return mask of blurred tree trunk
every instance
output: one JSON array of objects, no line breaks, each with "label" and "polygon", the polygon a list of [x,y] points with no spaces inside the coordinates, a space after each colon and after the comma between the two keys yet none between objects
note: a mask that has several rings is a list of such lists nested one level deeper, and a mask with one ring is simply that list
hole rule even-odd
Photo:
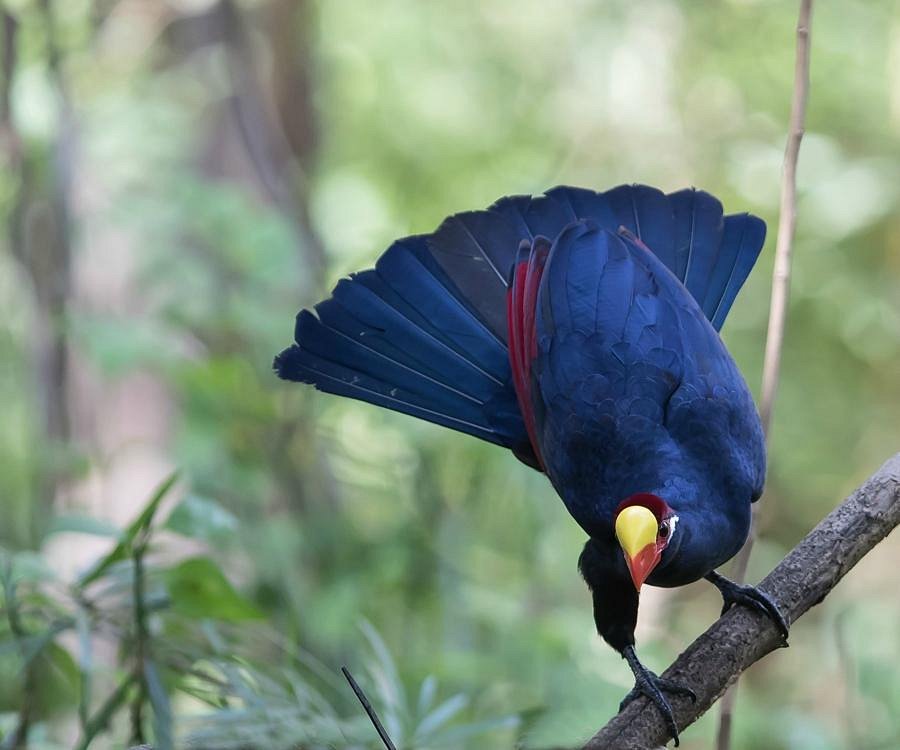
[{"label": "blurred tree trunk", "polygon": [[[206,45],[218,43],[224,46],[232,94],[212,117],[206,146],[199,158],[200,169],[206,176],[242,186],[279,211],[295,230],[298,250],[314,287],[321,286],[325,262],[324,249],[309,222],[307,176],[316,164],[317,124],[312,98],[314,46],[312,6],[305,0],[272,0],[259,6],[253,14],[242,12],[234,0],[220,0],[204,13],[175,20],[167,32],[175,54],[183,59]],[[262,73],[253,39],[262,34],[265,48],[271,52],[270,68]]]},{"label": "blurred tree trunk", "polygon": [[33,288],[34,314],[31,338],[38,406],[42,416],[42,430],[36,450],[38,458],[34,490],[40,506],[32,516],[32,535],[35,540],[40,536],[40,527],[58,498],[60,488],[66,477],[63,451],[71,436],[69,397],[69,363],[66,322],[72,288],[72,257],[70,237],[70,209],[72,164],[76,141],[76,128],[57,44],[53,8],[48,0],[41,0],[40,7],[43,24],[46,63],[54,89],[57,113],[56,131],[45,152],[39,147],[25,144],[16,127],[11,95],[17,71],[19,27],[17,19],[10,11],[3,11],[3,76],[0,91],[0,126],[7,167],[17,180],[17,190],[7,222],[9,248],[23,269]]},{"label": "blurred tree trunk", "polygon": [[[314,103],[315,18],[314,3],[304,0],[271,0],[244,12],[234,0],[220,0],[203,13],[179,18],[169,26],[168,35],[174,54],[183,59],[210,43],[224,47],[232,94],[210,115],[205,146],[198,157],[198,170],[207,177],[240,186],[279,212],[292,228],[304,273],[304,293],[297,305],[313,303],[323,284],[326,262],[324,248],[310,221],[308,181],[317,161],[318,125]],[[334,496],[326,457],[320,454],[308,425],[297,414],[274,422],[265,440],[282,500],[290,510],[302,511],[313,498]],[[269,54],[265,58],[256,51],[264,48]]]}]

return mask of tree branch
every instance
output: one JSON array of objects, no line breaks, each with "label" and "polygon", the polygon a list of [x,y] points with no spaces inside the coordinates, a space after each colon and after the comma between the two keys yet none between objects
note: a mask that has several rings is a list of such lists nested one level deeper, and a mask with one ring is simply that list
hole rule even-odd
[{"label": "tree branch", "polygon": [[784,159],[779,220],[776,242],[770,310],[763,369],[762,391],[760,402],[760,415],[764,431],[768,436],[779,377],[785,327],[787,315],[791,275],[792,245],[796,224],[796,173],[801,141],[805,131],[805,119],[809,88],[810,68],[810,29],[813,0],[801,0],[796,36],[796,56],[789,130]]},{"label": "tree branch", "polygon": [[[793,622],[809,609],[822,601],[846,573],[900,523],[900,453],[886,462],[877,472],[812,530],[758,586],[772,597],[789,621]],[[684,728],[698,719],[748,667],[781,645],[780,635],[770,618],[742,607],[735,607],[725,614],[683,652],[663,675],[689,686],[697,693],[696,705],[679,696],[670,697],[678,726]],[[637,699],[615,717],[584,746],[583,750],[635,750],[662,746],[668,739],[667,730],[658,711],[644,699]]]}]

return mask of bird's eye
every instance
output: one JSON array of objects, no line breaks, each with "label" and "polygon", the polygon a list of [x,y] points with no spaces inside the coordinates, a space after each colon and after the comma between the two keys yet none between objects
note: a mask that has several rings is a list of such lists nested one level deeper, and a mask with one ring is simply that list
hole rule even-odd
[{"label": "bird's eye", "polygon": [[670,530],[668,523],[662,522],[659,526],[658,533],[659,537],[664,539],[669,536]]}]

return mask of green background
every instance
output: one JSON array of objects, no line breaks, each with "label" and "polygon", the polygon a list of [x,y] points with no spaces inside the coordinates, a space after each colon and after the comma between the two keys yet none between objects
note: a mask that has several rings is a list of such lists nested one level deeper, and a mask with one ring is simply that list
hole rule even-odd
[{"label": "green background", "polygon": [[[275,380],[271,357],[290,342],[295,311],[318,300],[342,274],[369,266],[394,237],[432,230],[446,214],[564,183],[599,188],[640,181],[671,190],[692,185],[714,192],[730,211],[753,211],[769,222],[769,240],[722,333],[754,393],[758,394],[794,59],[796,4],[784,2],[606,2],[529,0],[250,2],[57,2],[52,25],[41,3],[17,0],[4,11],[18,22],[0,171],[0,531],[8,575],[29,598],[24,631],[38,636],[68,612],[79,622],[42,643],[48,676],[25,691],[31,661],[9,629],[0,631],[0,730],[10,731],[28,694],[32,747],[72,747],[80,733],[78,711],[95,711],[127,668],[132,635],[129,560],[116,560],[101,591],[79,579],[174,467],[183,471],[148,548],[148,586],[162,593],[148,621],[162,680],[151,680],[146,734],[165,747],[171,713],[176,737],[207,731],[206,747],[231,747],[227,734],[244,731],[243,747],[378,747],[350,694],[327,677],[345,662],[358,674],[403,747],[573,748],[611,717],[632,682],[627,666],[593,634],[589,594],[575,569],[584,537],[543,478],[500,449],[406,417]],[[756,582],[826,513],[900,446],[900,9],[886,0],[818,4],[813,21],[811,95],[800,161],[794,273],[782,376],[772,430],[769,477],[749,579]],[[890,748],[900,746],[900,540],[895,534],[866,558],[826,601],[793,626],[790,645],[749,670],[742,685],[735,723],[735,748]],[[637,638],[645,664],[660,671],[718,615],[719,594],[705,583],[644,595]],[[291,679],[319,685],[346,730],[336,738]],[[215,661],[226,686],[210,708],[186,674]],[[91,747],[122,747],[131,732],[125,704]],[[683,733],[683,748],[711,747],[716,709]],[[46,351],[55,338],[65,351],[65,375],[48,367]],[[88,588],[111,626],[72,602]],[[436,735],[420,720],[447,698]],[[55,402],[67,425],[47,424]]]}]

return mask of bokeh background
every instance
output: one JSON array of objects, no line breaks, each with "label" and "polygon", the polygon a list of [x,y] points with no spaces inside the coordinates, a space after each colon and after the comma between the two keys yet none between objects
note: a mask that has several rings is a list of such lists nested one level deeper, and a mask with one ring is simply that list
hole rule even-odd
[{"label": "bokeh background", "polygon": [[[713,191],[732,211],[751,210],[769,221],[770,239],[722,334],[754,391],[758,393],[793,66],[795,2],[415,0],[8,0],[3,5],[0,98],[0,529],[3,619],[0,629],[0,728],[7,746],[105,748],[145,739],[159,747],[260,748],[378,747],[377,739],[335,670],[348,663],[404,748],[572,748],[610,718],[632,681],[624,663],[594,635],[588,591],[575,571],[583,536],[544,480],[502,450],[415,420],[278,382],[269,369],[273,355],[290,342],[295,312],[319,299],[342,274],[368,266],[394,237],[432,230],[446,214],[562,183],[603,188],[637,180],[672,190],[692,184]],[[801,150],[796,258],[782,380],[774,417],[768,485],[749,577],[758,581],[823,515],[900,446],[900,6],[890,0],[847,0],[815,8],[808,128]],[[867,557],[826,601],[793,626],[791,646],[750,669],[742,684],[735,723],[736,749],[900,748],[900,538],[895,534]],[[638,638],[644,662],[660,670],[718,615],[718,592],[704,583],[643,596]],[[716,709],[682,734],[683,748],[710,748],[718,716]],[[174,468],[182,472],[157,503],[147,503]]]}]

